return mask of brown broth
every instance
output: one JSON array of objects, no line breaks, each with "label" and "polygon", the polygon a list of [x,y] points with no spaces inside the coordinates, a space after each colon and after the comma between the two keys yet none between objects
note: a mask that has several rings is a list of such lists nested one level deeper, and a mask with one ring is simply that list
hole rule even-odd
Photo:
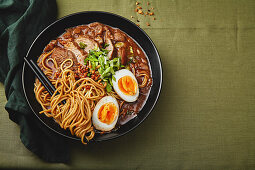
[{"label": "brown broth", "polygon": [[[90,40],[91,46],[98,45],[101,49],[109,38],[111,41],[114,48],[112,55],[113,58],[118,56],[118,55],[122,54],[121,58],[123,62],[127,60],[125,64],[134,74],[139,84],[143,82],[144,77],[140,77],[139,74],[142,72],[146,72],[149,76],[149,78],[146,86],[139,89],[139,96],[137,101],[131,103],[125,102],[120,109],[120,113],[123,113],[119,117],[118,124],[122,125],[135,117],[143,107],[146,101],[151,88],[152,83],[151,70],[150,65],[143,49],[132,38],[122,31],[117,28],[110,27],[110,26],[99,23],[93,23],[86,25],[80,25],[72,28],[68,28],[65,33],[61,35],[55,40],[51,41],[45,48],[44,51],[45,53],[55,48],[66,49],[72,51],[77,58],[78,65],[87,68],[83,65],[86,63],[82,63],[83,59],[87,57],[88,53],[84,50],[80,48],[76,42],[77,38],[85,37]],[[121,41],[124,45],[118,48],[114,46]],[[48,67],[53,68],[53,63],[48,62]],[[77,77],[81,76],[80,73],[77,73]],[[67,44],[72,44],[67,48],[66,48]],[[123,102],[123,100],[118,100],[119,103]],[[82,58],[77,57],[78,56],[84,57]]]}]

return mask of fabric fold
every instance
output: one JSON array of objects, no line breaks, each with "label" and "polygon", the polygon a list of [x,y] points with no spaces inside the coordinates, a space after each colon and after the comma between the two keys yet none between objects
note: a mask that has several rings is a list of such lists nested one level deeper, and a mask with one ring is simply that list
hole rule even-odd
[{"label": "fabric fold", "polygon": [[31,151],[44,160],[50,162],[69,162],[69,150],[65,138],[52,131],[42,124],[32,112],[25,98],[22,86],[22,74],[23,60],[30,46],[38,34],[47,26],[51,23],[56,20],[57,12],[57,8],[56,1],[52,0],[25,0],[21,1],[17,0],[7,0],[3,1],[0,1],[0,56],[0,81],[5,85],[5,94],[8,101],[5,107],[9,114],[9,118],[20,126],[20,137],[23,144]]}]

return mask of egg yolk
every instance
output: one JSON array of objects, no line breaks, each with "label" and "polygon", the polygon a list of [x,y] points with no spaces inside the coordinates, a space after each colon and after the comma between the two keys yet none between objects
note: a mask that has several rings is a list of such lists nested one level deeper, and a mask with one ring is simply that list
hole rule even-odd
[{"label": "egg yolk", "polygon": [[118,81],[118,86],[121,92],[122,92],[127,95],[131,95],[132,96],[136,94],[137,90],[137,84],[136,82],[132,77],[128,76],[123,76],[125,77],[121,77]]},{"label": "egg yolk", "polygon": [[117,113],[117,109],[116,105],[113,104],[115,103],[113,103],[109,102],[111,103],[107,103],[101,106],[98,113],[98,118],[102,123],[111,124],[115,119]]}]

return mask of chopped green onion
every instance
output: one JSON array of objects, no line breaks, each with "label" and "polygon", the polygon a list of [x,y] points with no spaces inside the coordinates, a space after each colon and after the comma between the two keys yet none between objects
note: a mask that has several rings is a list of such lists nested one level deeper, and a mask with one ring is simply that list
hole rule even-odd
[{"label": "chopped green onion", "polygon": [[116,82],[116,80],[115,76],[112,76],[112,80]]},{"label": "chopped green onion", "polygon": [[84,48],[88,46],[82,42],[80,42],[79,45],[80,48],[84,49]]},{"label": "chopped green onion", "polygon": [[113,86],[111,77],[109,80],[110,85]]},{"label": "chopped green onion", "polygon": [[134,112],[135,111],[129,110],[126,112],[126,115],[132,115]]},{"label": "chopped green onion", "polygon": [[111,92],[112,90],[112,86],[108,83],[107,82],[106,88],[107,92]]},{"label": "chopped green onion", "polygon": [[133,54],[133,50],[132,46],[129,46],[130,50],[130,53]]},{"label": "chopped green onion", "polygon": [[99,74],[102,74],[104,71],[102,67],[101,66],[98,70]]},{"label": "chopped green onion", "polygon": [[117,61],[117,67],[119,71],[121,65],[120,62],[121,59],[119,57]]},{"label": "chopped green onion", "polygon": [[87,61],[98,61],[98,59],[94,56],[90,55],[86,58],[85,58],[84,62],[87,63]]},{"label": "chopped green onion", "polygon": [[92,70],[95,70],[96,66],[96,62],[91,61],[93,62],[91,62]]},{"label": "chopped green onion", "polygon": [[104,44],[104,48],[108,47],[110,45],[106,43]]},{"label": "chopped green onion", "polygon": [[111,61],[117,62],[119,58],[115,58]]},{"label": "chopped green onion", "polygon": [[109,72],[107,73],[106,73],[105,77],[110,77],[111,75],[111,73]]},{"label": "chopped green onion", "polygon": [[104,78],[107,74],[108,73],[110,72],[111,68],[109,67],[102,73],[101,77]]},{"label": "chopped green onion", "polygon": [[110,50],[102,49],[101,49],[104,55],[105,53],[107,55]]},{"label": "chopped green onion", "polygon": [[110,63],[110,67],[113,68],[114,64],[114,61],[112,60],[108,63]]},{"label": "chopped green onion", "polygon": [[130,68],[128,64],[125,68],[129,70],[130,70]]},{"label": "chopped green onion", "polygon": [[105,60],[103,56],[102,56],[98,58],[98,60],[102,68],[103,67],[104,69],[104,64],[105,66],[104,61]]},{"label": "chopped green onion", "polygon": [[91,73],[87,73],[87,76],[90,77],[91,75]]},{"label": "chopped green onion", "polygon": [[115,75],[115,71],[114,71],[113,67],[110,67],[110,73],[111,71],[112,75]]},{"label": "chopped green onion", "polygon": [[122,42],[117,42],[115,45],[116,48],[119,48],[124,46],[124,43]]}]

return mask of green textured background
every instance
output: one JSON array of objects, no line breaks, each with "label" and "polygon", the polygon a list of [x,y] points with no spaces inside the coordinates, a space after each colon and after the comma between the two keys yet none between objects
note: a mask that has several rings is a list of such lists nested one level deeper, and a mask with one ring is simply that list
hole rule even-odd
[{"label": "green textured background", "polygon": [[[255,85],[255,0],[249,0],[174,0],[170,1],[162,0],[160,1],[149,1],[154,8],[156,20],[152,22],[150,27],[145,25],[149,18],[139,16],[141,28],[143,28],[155,43],[161,56],[164,72],[162,92],[158,103],[153,111],[146,121],[132,132],[120,138],[111,141],[85,146],[78,143],[71,144],[72,152],[70,164],[51,164],[43,162],[25,148],[19,140],[19,127],[8,119],[8,113],[4,110],[5,100],[3,85],[0,85],[0,167],[41,168],[54,168],[67,169],[71,168],[106,169],[118,169],[122,168],[133,169],[221,169],[255,169]],[[59,18],[72,13],[82,11],[96,10],[112,12],[130,19],[130,15],[137,16],[134,11],[136,1],[112,0],[101,1],[97,0],[58,0]],[[140,1],[145,8],[147,1]]]}]

